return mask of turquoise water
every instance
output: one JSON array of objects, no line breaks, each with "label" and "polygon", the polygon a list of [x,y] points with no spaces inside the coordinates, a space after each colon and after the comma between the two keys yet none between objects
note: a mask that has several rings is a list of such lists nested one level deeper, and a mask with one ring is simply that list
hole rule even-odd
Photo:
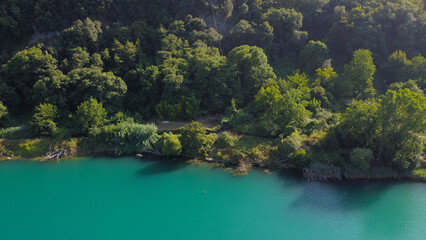
[{"label": "turquoise water", "polygon": [[426,239],[426,183],[373,182],[358,184],[322,184],[308,183],[291,173],[278,173],[267,174],[253,170],[248,176],[236,177],[224,170],[203,165],[199,166],[182,163],[168,163],[147,159],[123,158],[87,158],[79,160],[65,160],[59,163],[46,163],[23,161],[0,162],[0,238],[5,240],[20,239],[202,239],[340,239],[385,240],[398,239]]}]

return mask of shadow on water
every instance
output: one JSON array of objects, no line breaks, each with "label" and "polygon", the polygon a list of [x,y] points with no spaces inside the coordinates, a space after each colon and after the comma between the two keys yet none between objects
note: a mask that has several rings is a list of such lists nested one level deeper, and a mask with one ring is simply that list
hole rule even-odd
[{"label": "shadow on water", "polygon": [[292,206],[296,208],[308,208],[326,211],[333,210],[350,211],[365,208],[378,201],[387,193],[389,189],[397,183],[393,181],[381,181],[359,182],[349,182],[319,183],[309,182],[302,177],[300,172],[292,171],[281,171],[278,175],[282,178],[285,189],[296,189],[300,192],[297,198],[292,202]]},{"label": "shadow on water", "polygon": [[151,162],[153,163],[145,167],[138,171],[137,172],[138,175],[143,176],[150,176],[160,174],[170,173],[171,172],[176,171],[187,166],[188,164],[187,162],[180,159],[168,159],[164,160],[156,159],[152,159],[148,160],[144,159],[141,161],[147,162]]}]

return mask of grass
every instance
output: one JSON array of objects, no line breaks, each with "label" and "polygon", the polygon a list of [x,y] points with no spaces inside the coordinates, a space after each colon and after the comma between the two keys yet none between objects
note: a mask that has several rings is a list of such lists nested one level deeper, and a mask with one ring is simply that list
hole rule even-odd
[{"label": "grass", "polygon": [[[73,138],[62,140],[58,140],[51,138],[38,138],[34,139],[22,139],[18,140],[4,139],[0,139],[0,156],[8,157],[15,156],[29,157],[42,156],[50,149],[66,149],[70,155],[75,155],[80,148],[84,145],[85,141],[79,138]],[[86,147],[89,148],[89,143],[86,143]],[[92,143],[92,149],[94,145]]]}]

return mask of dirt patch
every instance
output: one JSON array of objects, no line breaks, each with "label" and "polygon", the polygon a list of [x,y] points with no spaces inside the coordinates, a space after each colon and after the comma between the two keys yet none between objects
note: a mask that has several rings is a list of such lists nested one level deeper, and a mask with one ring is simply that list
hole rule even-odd
[{"label": "dirt patch", "polygon": [[[192,122],[187,122],[171,121],[168,123],[164,123],[160,120],[156,120],[151,122],[151,123],[155,123],[159,131],[161,131],[174,130],[182,127]],[[210,117],[202,117],[198,119],[197,120],[197,121],[202,123],[204,127],[209,128],[213,128],[219,125],[219,121],[217,119]]]}]

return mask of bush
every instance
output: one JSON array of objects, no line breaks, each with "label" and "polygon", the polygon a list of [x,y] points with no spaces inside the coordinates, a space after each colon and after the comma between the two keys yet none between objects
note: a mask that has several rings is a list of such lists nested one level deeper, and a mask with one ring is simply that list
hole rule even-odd
[{"label": "bush", "polygon": [[217,147],[222,148],[226,148],[233,147],[238,140],[237,137],[233,136],[228,132],[223,132],[221,136],[218,139],[216,143]]},{"label": "bush", "polygon": [[35,108],[35,113],[33,116],[33,118],[31,123],[33,127],[34,132],[38,135],[45,136],[52,136],[56,130],[56,123],[54,122],[59,116],[57,107],[51,104],[44,103],[46,104],[41,104]]},{"label": "bush", "polygon": [[162,155],[169,156],[175,156],[180,155],[182,151],[182,147],[181,143],[179,139],[179,135],[174,134],[165,132],[161,136],[158,142],[157,143],[158,148]]},{"label": "bush", "polygon": [[206,128],[199,122],[193,122],[185,126],[181,130],[181,134],[180,139],[182,146],[182,153],[186,155],[193,156],[208,156],[208,153],[212,147],[217,138],[217,135],[213,133],[208,135],[206,132]]},{"label": "bush", "polygon": [[362,170],[366,170],[370,168],[370,164],[374,157],[373,156],[373,151],[367,148],[354,148],[350,153],[350,160],[354,167],[356,167]]}]

